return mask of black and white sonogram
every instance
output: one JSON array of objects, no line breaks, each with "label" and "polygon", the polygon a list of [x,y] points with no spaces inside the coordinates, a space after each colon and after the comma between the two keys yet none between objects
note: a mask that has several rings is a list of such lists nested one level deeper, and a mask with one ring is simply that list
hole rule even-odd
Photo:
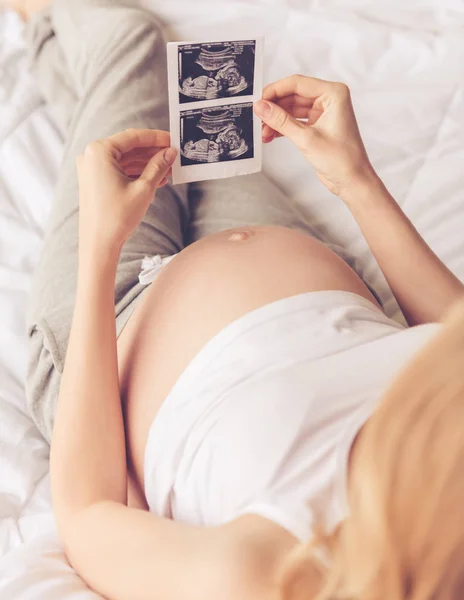
[{"label": "black and white sonogram", "polygon": [[182,111],[180,117],[181,166],[203,163],[213,163],[253,158],[254,154],[253,131],[253,103],[246,103],[210,108]]},{"label": "black and white sonogram", "polygon": [[178,50],[179,72],[179,102],[183,103],[249,95],[253,95],[255,67],[255,41],[233,41],[231,42],[217,42],[179,45]]}]

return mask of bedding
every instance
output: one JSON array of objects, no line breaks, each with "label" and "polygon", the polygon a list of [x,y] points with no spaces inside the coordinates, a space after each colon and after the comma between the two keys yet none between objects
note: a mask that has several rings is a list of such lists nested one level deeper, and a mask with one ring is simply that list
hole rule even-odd
[{"label": "bedding", "polygon": [[[360,127],[374,166],[430,245],[464,282],[464,27],[464,6],[460,0],[324,0],[199,0],[194,3],[189,0],[146,1],[167,23],[171,39],[184,40],[266,36],[265,82],[296,72],[347,82],[351,87]],[[37,262],[64,145],[51,113],[43,103],[28,68],[22,23],[13,13],[0,14],[0,600],[93,600],[99,597],[88,589],[67,563],[57,538],[51,507],[48,471],[48,448],[25,411],[24,388],[27,349],[24,320],[32,272]],[[265,148],[264,170],[302,206],[321,233],[356,254],[360,271],[382,300],[389,315],[401,319],[398,308],[355,223],[340,201],[322,187],[298,152],[284,139]]]}]

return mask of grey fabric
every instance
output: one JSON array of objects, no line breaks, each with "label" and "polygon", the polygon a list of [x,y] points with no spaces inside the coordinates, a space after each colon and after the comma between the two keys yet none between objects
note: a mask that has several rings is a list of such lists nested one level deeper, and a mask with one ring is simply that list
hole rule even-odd
[{"label": "grey fabric", "polygon": [[[167,84],[165,43],[160,25],[153,15],[137,7],[112,0],[56,0],[48,10],[40,14],[31,22],[28,30],[32,67],[45,99],[49,101],[67,138],[66,146],[40,264],[34,279],[28,314],[28,330],[30,338],[30,356],[26,391],[29,409],[41,432],[50,441],[59,386],[70,329],[76,285],[78,238],[78,192],[75,159],[91,140],[105,137],[131,127],[168,128]],[[124,312],[143,290],[136,280],[143,255],[152,253],[171,254],[183,249],[183,230],[189,219],[187,187],[167,187],[158,192],[157,202],[151,203],[143,222],[122,250],[115,286],[116,316]]]},{"label": "grey fabric", "polygon": [[[76,286],[78,243],[78,193],[75,160],[89,142],[132,127],[168,129],[168,103],[165,41],[161,25],[155,16],[134,3],[115,0],[56,0],[50,8],[37,15],[28,26],[31,64],[44,97],[51,106],[67,142],[41,260],[34,280],[28,314],[30,349],[27,383],[27,399],[30,413],[45,438],[50,442],[60,382],[70,331]],[[144,255],[170,255],[180,251],[185,244],[217,231],[247,225],[276,224],[299,228],[315,236],[304,215],[298,213],[276,186],[262,174],[237,178],[197,184],[189,190],[186,186],[167,186],[157,192],[156,201],[152,202],[143,221],[124,247],[120,258],[115,285],[115,311],[118,336],[142,296],[144,288],[137,281]]]}]

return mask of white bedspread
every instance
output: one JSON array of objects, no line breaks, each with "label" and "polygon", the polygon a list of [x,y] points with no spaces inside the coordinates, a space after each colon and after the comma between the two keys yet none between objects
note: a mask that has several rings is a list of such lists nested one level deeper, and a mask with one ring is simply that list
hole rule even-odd
[{"label": "white bedspread", "polygon": [[[455,273],[464,281],[464,5],[461,0],[241,0],[148,1],[170,26],[173,39],[194,39],[266,36],[266,81],[298,72],[345,81],[351,86],[362,133],[376,169],[432,247]],[[48,473],[48,449],[24,411],[24,384],[27,347],[24,328],[24,315],[31,274],[36,264],[62,150],[62,142],[27,70],[22,25],[12,13],[0,16],[0,600],[89,600],[97,598],[70,569],[58,544],[51,512]],[[397,314],[396,305],[352,218],[337,199],[324,190],[302,158],[285,140],[265,149],[265,171],[312,212],[320,230],[359,255],[364,275],[381,296],[390,314]]]}]

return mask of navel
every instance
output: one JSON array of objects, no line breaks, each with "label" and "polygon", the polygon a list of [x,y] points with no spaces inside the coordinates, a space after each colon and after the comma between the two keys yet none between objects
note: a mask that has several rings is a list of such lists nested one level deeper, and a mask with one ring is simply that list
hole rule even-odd
[{"label": "navel", "polygon": [[232,234],[228,239],[228,241],[235,242],[244,241],[248,239],[251,235],[251,232],[247,231],[237,231]]}]

